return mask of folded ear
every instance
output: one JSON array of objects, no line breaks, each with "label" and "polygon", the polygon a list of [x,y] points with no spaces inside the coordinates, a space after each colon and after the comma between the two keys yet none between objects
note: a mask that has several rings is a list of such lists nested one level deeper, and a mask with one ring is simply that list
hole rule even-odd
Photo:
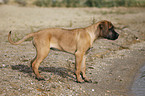
[{"label": "folded ear", "polygon": [[105,23],[101,22],[98,27],[100,28],[98,29],[103,29],[104,28],[104,24]]},{"label": "folded ear", "polygon": [[101,37],[103,37],[108,31],[108,27],[106,22],[100,22],[100,24],[99,24],[97,29],[98,29],[99,32]]}]

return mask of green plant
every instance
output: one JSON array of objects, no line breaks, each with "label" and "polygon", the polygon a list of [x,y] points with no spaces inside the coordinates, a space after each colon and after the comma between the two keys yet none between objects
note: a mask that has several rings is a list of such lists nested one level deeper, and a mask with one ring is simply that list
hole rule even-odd
[{"label": "green plant", "polygon": [[28,3],[24,0],[16,0],[14,1],[22,6],[26,6],[27,4]]},{"label": "green plant", "polygon": [[33,3],[37,6],[44,7],[61,7],[60,4],[60,2],[56,0],[37,0]]},{"label": "green plant", "polygon": [[50,0],[37,0],[33,3],[36,5],[42,7],[48,7],[50,3]]},{"label": "green plant", "polygon": [[86,0],[85,4],[89,7],[102,7],[104,0]]},{"label": "green plant", "polygon": [[[46,7],[100,7],[98,8],[103,7],[117,7],[121,6],[128,7],[145,7],[145,0],[35,0],[34,4],[37,6]],[[23,2],[21,1],[26,1],[24,0],[16,0],[17,2],[19,1]]]},{"label": "green plant", "polygon": [[9,1],[10,0],[3,0],[3,1],[6,5]]}]

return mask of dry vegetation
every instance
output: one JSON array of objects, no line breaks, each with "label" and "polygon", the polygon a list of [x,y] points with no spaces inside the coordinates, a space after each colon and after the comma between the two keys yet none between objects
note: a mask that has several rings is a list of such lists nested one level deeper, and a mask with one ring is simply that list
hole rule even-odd
[{"label": "dry vegetation", "polygon": [[8,4],[19,4],[21,6],[30,6],[34,5],[42,7],[101,7],[99,8],[104,7],[118,7],[122,6],[127,7],[145,7],[145,0],[2,0],[0,1],[1,4],[1,1],[3,1],[3,3]]}]

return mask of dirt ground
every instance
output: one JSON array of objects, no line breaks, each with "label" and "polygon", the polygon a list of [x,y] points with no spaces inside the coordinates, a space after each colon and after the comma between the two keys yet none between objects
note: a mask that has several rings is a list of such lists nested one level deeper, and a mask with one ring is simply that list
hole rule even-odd
[{"label": "dirt ground", "polygon": [[[134,96],[130,89],[133,81],[138,72],[138,69],[145,64],[145,8],[50,8],[28,7],[23,7],[7,5],[0,5],[0,78],[0,95],[3,96]],[[70,54],[62,52],[56,51],[51,51],[45,60],[41,64],[39,69],[41,73],[46,79],[46,81],[37,81],[30,67],[30,63],[31,59],[35,57],[35,50],[30,40],[28,40],[19,45],[15,46],[8,43],[7,36],[9,31],[12,31],[12,38],[17,41],[27,34],[45,28],[57,27],[66,28],[80,28],[85,27],[93,23],[104,19],[112,22],[116,26],[116,30],[120,35],[116,41],[112,41],[104,39],[100,39],[95,42],[91,51],[87,56],[87,69],[86,74],[92,79],[93,83],[85,83],[81,84],[77,83],[74,74],[74,69],[75,63],[74,56]]]}]

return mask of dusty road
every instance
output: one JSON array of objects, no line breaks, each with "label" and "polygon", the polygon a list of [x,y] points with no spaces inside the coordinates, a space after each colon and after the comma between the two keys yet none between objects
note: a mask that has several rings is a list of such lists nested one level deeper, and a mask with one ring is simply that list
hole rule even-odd
[{"label": "dusty road", "polygon": [[[6,5],[1,5],[0,8],[0,78],[0,96],[14,96],[18,95],[29,96],[78,96],[126,96],[133,95],[131,92],[130,87],[138,70],[143,64],[145,60],[145,8],[81,8],[49,8],[27,7],[22,7]],[[37,81],[30,67],[30,63],[31,59],[35,56],[35,50],[30,40],[25,42],[20,45],[15,46],[8,43],[7,36],[8,33],[11,29],[14,40],[18,40],[27,34],[45,28],[55,27],[72,28],[78,28],[85,27],[93,23],[104,19],[112,22],[116,26],[116,30],[120,35],[119,39],[115,41],[111,41],[103,39],[98,40],[94,43],[93,48],[87,57],[87,75],[92,79],[93,83],[89,83],[79,84],[75,82],[74,73],[74,56],[70,54],[62,52],[55,51],[51,51],[47,58],[43,61],[40,67],[41,74],[46,77],[46,81]]]}]

